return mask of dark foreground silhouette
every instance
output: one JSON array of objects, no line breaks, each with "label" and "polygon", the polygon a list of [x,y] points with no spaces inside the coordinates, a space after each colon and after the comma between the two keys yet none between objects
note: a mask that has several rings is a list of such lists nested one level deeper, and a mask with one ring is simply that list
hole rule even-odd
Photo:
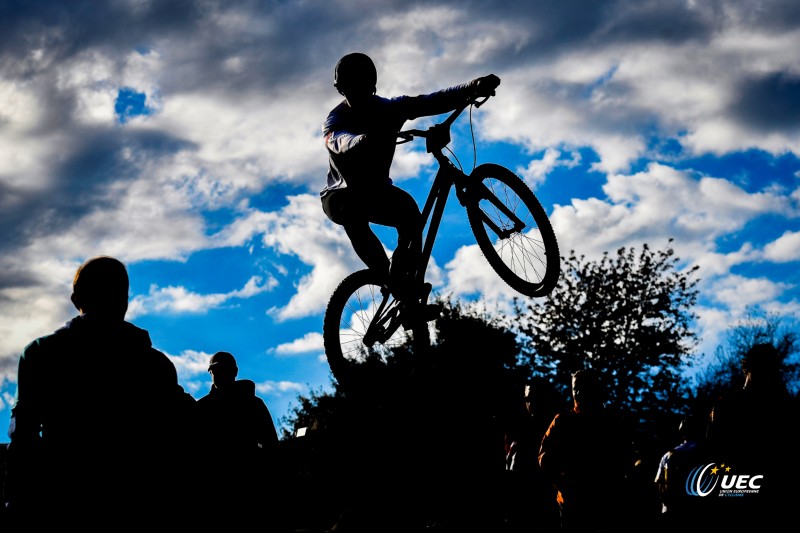
[{"label": "dark foreground silhouette", "polygon": [[[539,402],[546,412],[548,400],[524,389],[525,380],[506,379],[505,372],[517,352],[512,335],[469,320],[441,319],[436,322],[443,341],[415,359],[414,372],[404,372],[402,361],[334,393],[328,411],[317,410],[318,418],[305,420],[306,435],[275,441],[274,431],[249,384],[234,385],[236,401],[207,413],[181,388],[170,360],[151,347],[147,333],[124,321],[128,278],[123,266],[109,257],[87,262],[75,278],[73,301],[82,314],[61,330],[31,343],[21,356],[18,391],[8,445],[1,446],[3,499],[0,515],[2,531],[27,531],[39,525],[43,517],[57,516],[60,525],[92,529],[164,525],[189,529],[214,523],[238,529],[230,519],[247,516],[257,528],[278,532],[419,532],[482,531],[517,533],[683,530],[685,522],[662,520],[657,480],[659,458],[677,443],[656,433],[657,421],[632,421],[621,413],[606,413],[592,394],[592,379],[573,383],[572,396],[558,401],[546,438],[541,425],[525,429],[529,455],[540,439],[537,462],[520,456],[531,476],[552,475],[552,490],[524,490],[529,502],[517,496],[526,479],[508,475],[509,434],[522,436],[518,416],[521,403]],[[797,442],[791,435],[797,418],[796,401],[776,377],[772,350],[760,346],[745,357],[746,387],[715,403],[705,462],[728,466],[743,484],[764,490],[722,500],[723,479],[711,495],[695,497],[697,516],[713,523],[738,517],[769,531],[787,519],[796,467],[789,460]],[[258,420],[251,438],[230,427],[217,433],[201,425],[224,411],[226,425],[237,419]],[[219,392],[236,381],[235,358],[217,354],[224,367],[210,366]],[[250,442],[273,455],[251,460],[233,442]],[[568,521],[552,520],[555,489],[568,505]],[[601,529],[596,502],[611,502],[610,528]],[[587,503],[578,482],[594,488]],[[630,439],[657,443],[643,448]],[[789,468],[778,474],[776,463]]]},{"label": "dark foreground silhouette", "polygon": [[129,283],[125,265],[112,257],[96,257],[83,264],[75,274],[71,299],[80,314],[52,334],[34,340],[24,350],[19,360],[17,392],[10,423],[5,492],[6,513],[12,527],[24,530],[46,517],[57,517],[62,527],[111,528],[123,517],[130,526],[141,525],[163,517],[187,493],[183,484],[195,461],[181,451],[188,448],[189,430],[183,425],[190,420],[194,399],[179,386],[175,367],[166,355],[152,347],[148,333],[126,321]]}]

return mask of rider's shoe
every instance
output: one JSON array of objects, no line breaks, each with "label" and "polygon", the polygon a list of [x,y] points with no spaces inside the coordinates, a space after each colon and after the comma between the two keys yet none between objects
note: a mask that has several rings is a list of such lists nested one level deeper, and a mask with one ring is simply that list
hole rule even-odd
[{"label": "rider's shoe", "polygon": [[426,304],[422,306],[421,313],[423,319],[427,322],[440,318],[444,307],[443,304],[438,303],[436,304]]},{"label": "rider's shoe", "polygon": [[420,300],[422,302],[427,302],[427,300],[432,290],[432,284],[428,282],[424,282],[421,289]]}]

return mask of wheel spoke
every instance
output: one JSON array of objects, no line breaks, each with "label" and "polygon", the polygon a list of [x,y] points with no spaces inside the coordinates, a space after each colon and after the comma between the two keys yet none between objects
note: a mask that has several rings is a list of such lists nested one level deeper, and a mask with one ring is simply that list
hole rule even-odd
[{"label": "wheel spoke", "polygon": [[[510,188],[495,180],[486,180],[488,188],[499,198],[503,199],[505,205],[527,225],[528,233],[513,233],[505,239],[498,239],[494,244],[498,254],[511,271],[527,282],[540,283],[546,270],[546,259],[544,255],[544,244],[541,238],[537,239],[530,235],[537,230],[532,227],[533,216],[525,210],[520,210],[521,200]],[[514,224],[492,202],[486,201],[481,204],[486,215],[493,220],[496,225],[504,230],[512,228]]]}]

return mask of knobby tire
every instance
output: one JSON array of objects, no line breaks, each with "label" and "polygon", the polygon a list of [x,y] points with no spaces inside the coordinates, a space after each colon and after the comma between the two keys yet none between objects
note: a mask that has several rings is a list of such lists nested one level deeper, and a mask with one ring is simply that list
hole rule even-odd
[{"label": "knobby tire", "polygon": [[356,366],[369,362],[383,364],[392,356],[392,351],[403,346],[409,346],[415,351],[426,348],[431,344],[427,321],[414,320],[398,327],[394,334],[384,342],[377,342],[368,347],[364,343],[364,337],[382,302],[389,310],[398,304],[382,285],[377,275],[368,269],[355,272],[345,277],[331,295],[326,308],[323,324],[323,338],[326,357],[334,378],[341,384],[347,384],[352,377]]},{"label": "knobby tire", "polygon": [[[469,177],[471,183],[465,206],[467,210],[469,222],[478,245],[484,256],[495,271],[509,286],[524,295],[531,297],[547,296],[557,284],[560,270],[560,258],[557,240],[548,217],[537,198],[524,181],[508,169],[499,165],[487,163],[477,166]],[[510,220],[484,193],[497,199],[509,209],[526,225],[523,231],[509,231],[513,225]],[[485,223],[486,217],[501,229],[511,232],[505,239],[496,239],[496,231]]]}]

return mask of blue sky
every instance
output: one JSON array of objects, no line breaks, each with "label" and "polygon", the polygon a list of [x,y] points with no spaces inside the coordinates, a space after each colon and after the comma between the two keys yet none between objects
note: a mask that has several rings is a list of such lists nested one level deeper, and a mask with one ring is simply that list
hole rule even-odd
[{"label": "blue sky", "polygon": [[[76,313],[69,301],[71,279],[78,265],[91,256],[108,253],[125,261],[131,274],[130,321],[149,330],[155,345],[174,360],[182,385],[197,398],[209,390],[207,360],[217,350],[231,351],[239,361],[241,378],[253,379],[278,424],[298,394],[330,386],[320,335],[324,303],[340,279],[361,266],[341,229],[326,220],[318,204],[328,162],[319,131],[326,114],[341,99],[332,86],[333,66],[343,53],[362,50],[374,58],[379,72],[378,93],[387,96],[426,93],[494,72],[503,80],[495,98],[472,114],[480,162],[495,162],[513,169],[531,185],[550,214],[563,253],[574,250],[590,259],[625,246],[661,248],[671,239],[684,268],[700,265],[699,353],[710,354],[749,306],[796,318],[799,306],[800,194],[800,4],[794,1],[566,1],[448,2],[368,1],[196,2],[119,0],[108,2],[11,2],[0,6],[0,358],[0,426],[6,427],[15,389],[17,356],[28,342],[59,327]],[[450,203],[429,275],[438,293],[501,309],[513,295],[491,272],[480,255],[458,204]],[[433,168],[421,142],[401,146],[392,173],[422,204]],[[452,146],[467,169],[472,163],[466,115],[457,123]],[[391,231],[379,231],[389,249],[394,243]]]}]

